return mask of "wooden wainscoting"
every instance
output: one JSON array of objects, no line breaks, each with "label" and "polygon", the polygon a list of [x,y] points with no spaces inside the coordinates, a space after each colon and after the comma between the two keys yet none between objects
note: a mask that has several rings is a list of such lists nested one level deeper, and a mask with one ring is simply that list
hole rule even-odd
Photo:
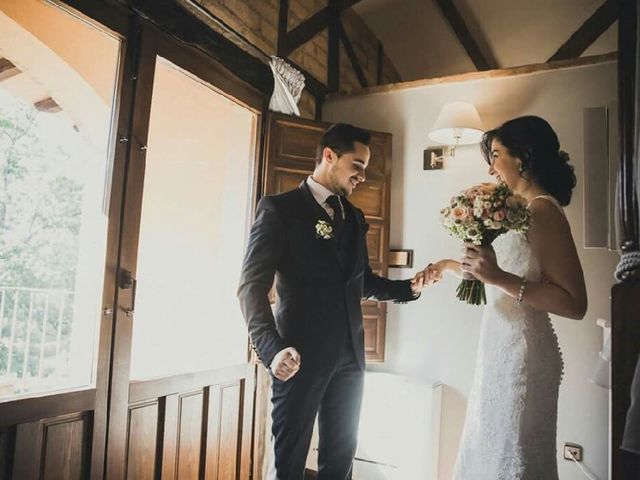
[{"label": "wooden wainscoting", "polygon": [[130,388],[130,402],[128,412],[126,479],[160,478],[164,480],[211,479],[221,480],[243,478],[249,478],[256,365],[241,365],[226,368],[174,376],[157,380],[133,382]]},{"label": "wooden wainscoting", "polygon": [[95,389],[87,389],[48,396],[23,399],[2,403],[0,410],[0,479],[18,479],[22,480],[63,478],[71,480],[89,478],[92,447],[95,395]]}]

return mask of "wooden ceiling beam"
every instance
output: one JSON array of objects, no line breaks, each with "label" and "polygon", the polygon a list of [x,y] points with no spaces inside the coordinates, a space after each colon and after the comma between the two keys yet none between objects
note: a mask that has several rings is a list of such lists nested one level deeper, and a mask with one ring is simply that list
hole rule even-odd
[{"label": "wooden ceiling beam", "polygon": [[57,102],[50,97],[47,98],[34,103],[34,107],[38,110],[42,112],[49,113],[57,113],[63,110],[62,109]]},{"label": "wooden ceiling beam", "polygon": [[16,67],[12,62],[5,58],[0,58],[0,81],[5,80],[21,73],[21,70]]},{"label": "wooden ceiling beam", "polygon": [[473,37],[458,10],[452,0],[435,0],[445,18],[452,28],[455,34],[475,66],[478,71],[492,70],[498,68],[497,62],[493,59],[483,54],[478,44]]},{"label": "wooden ceiling beam", "polygon": [[352,45],[348,36],[341,21],[338,19],[338,27],[339,31],[340,39],[344,47],[353,69],[358,79],[361,88],[365,88],[369,86],[365,76],[362,68],[356,55]]},{"label": "wooden ceiling beam", "polygon": [[548,61],[569,60],[567,59],[577,58],[605,32],[617,19],[616,0],[606,0],[555,53]]},{"label": "wooden ceiling beam", "polygon": [[360,0],[338,0],[325,7],[307,19],[287,33],[283,45],[282,55],[287,56],[296,49],[308,41],[320,32],[329,26],[332,11],[335,9],[339,14],[343,11],[357,4]]},{"label": "wooden ceiling beam", "polygon": [[289,0],[280,0],[279,7],[278,29],[277,50],[277,54],[281,57],[285,57],[286,44],[287,40],[288,20]]},{"label": "wooden ceiling beam", "polygon": [[337,8],[337,2],[334,0],[329,0],[329,6],[327,7],[330,11],[328,25],[328,46],[327,63],[328,67],[327,78],[327,86],[329,92],[338,92],[340,81],[340,48],[339,50],[340,36],[339,28],[340,22],[340,13]]}]

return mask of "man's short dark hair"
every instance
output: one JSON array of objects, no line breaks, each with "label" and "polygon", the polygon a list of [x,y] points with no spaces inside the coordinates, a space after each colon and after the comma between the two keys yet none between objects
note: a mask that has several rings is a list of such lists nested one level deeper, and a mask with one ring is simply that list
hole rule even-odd
[{"label": "man's short dark hair", "polygon": [[364,129],[345,123],[336,123],[327,129],[320,141],[316,151],[316,156],[315,160],[317,165],[321,164],[323,150],[327,147],[331,148],[339,157],[346,153],[355,151],[355,147],[354,142],[359,142],[367,146],[370,144],[370,133]]}]

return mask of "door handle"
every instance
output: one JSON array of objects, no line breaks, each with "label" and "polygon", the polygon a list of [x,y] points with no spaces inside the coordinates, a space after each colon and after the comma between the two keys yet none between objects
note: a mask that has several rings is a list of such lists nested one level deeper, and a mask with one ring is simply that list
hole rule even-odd
[{"label": "door handle", "polygon": [[124,310],[127,316],[131,316],[134,312],[135,308],[135,304],[137,281],[136,279],[129,270],[121,269],[119,277],[119,287],[124,290],[132,289],[131,298],[131,304],[130,308]]}]

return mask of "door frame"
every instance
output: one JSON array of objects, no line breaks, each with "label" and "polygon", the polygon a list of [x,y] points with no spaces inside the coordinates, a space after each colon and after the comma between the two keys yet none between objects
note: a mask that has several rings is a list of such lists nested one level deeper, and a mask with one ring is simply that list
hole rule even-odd
[{"label": "door frame", "polygon": [[[128,132],[126,136],[127,164],[120,230],[120,244],[117,267],[117,272],[128,271],[136,277],[138,247],[145,169],[145,156],[149,126],[156,60],[159,55],[211,85],[217,92],[249,109],[257,116],[255,136],[256,149],[260,142],[260,126],[265,100],[262,94],[242,81],[210,57],[190,46],[178,44],[176,40],[147,22],[136,19],[133,44],[138,46],[136,50],[136,66],[131,77],[135,83]],[[109,410],[107,423],[105,476],[110,479],[124,478],[126,473],[130,392],[138,392],[146,388],[130,381],[130,369],[132,338],[132,329],[135,313],[131,313],[132,305],[132,289],[116,287],[115,317],[112,344],[109,392]],[[258,188],[257,184],[259,156],[255,155],[252,167],[251,204],[255,204]],[[174,378],[168,380],[177,385],[181,380]],[[247,341],[247,366],[250,359]],[[254,389],[254,380],[246,384]],[[252,405],[254,391],[250,393]]]}]

